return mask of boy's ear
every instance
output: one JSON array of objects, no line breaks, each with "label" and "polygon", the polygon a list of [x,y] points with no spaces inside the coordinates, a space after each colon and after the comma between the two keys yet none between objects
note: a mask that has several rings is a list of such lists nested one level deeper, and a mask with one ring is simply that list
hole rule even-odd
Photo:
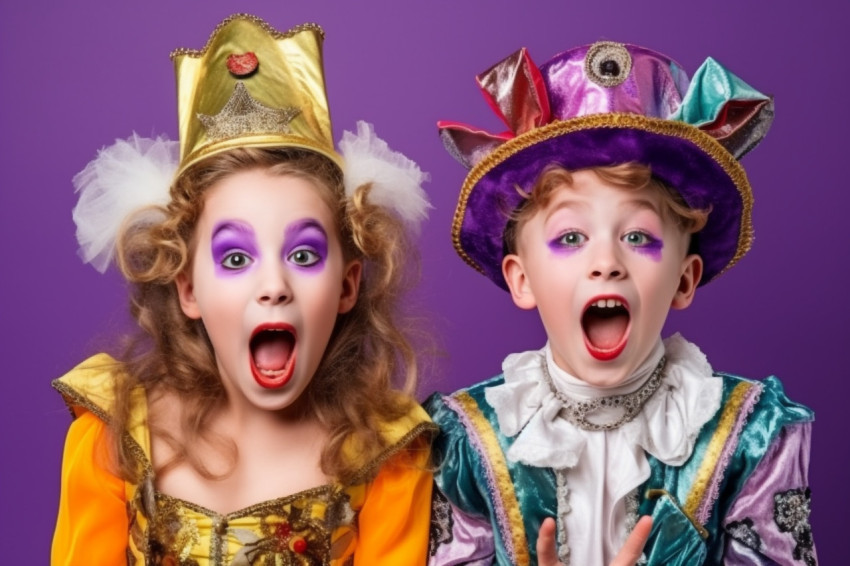
[{"label": "boy's ear", "polygon": [[671,308],[676,309],[683,309],[689,306],[693,300],[695,292],[703,273],[703,259],[697,254],[689,254],[683,261],[683,268],[678,287],[671,303]]},{"label": "boy's ear", "polygon": [[504,278],[509,288],[514,303],[520,308],[528,310],[536,307],[536,302],[527,277],[521,258],[515,254],[507,254],[502,261],[502,270]]},{"label": "boy's ear", "polygon": [[359,288],[362,272],[362,262],[359,260],[354,260],[345,267],[343,276],[341,292],[338,309],[338,313],[342,314],[346,313],[352,309],[356,303],[359,293]]},{"label": "boy's ear", "polygon": [[193,290],[193,285],[190,274],[186,270],[177,275],[175,282],[182,311],[189,319],[200,319],[201,315]]}]

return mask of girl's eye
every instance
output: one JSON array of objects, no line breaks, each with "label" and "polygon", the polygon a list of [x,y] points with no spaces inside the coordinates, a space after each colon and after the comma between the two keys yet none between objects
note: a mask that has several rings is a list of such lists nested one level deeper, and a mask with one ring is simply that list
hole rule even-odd
[{"label": "girl's eye", "polygon": [[571,231],[563,234],[559,237],[557,241],[560,245],[568,247],[577,247],[585,243],[587,239],[585,235],[579,232],[575,231]]},{"label": "girl's eye", "polygon": [[318,263],[320,259],[321,259],[317,253],[309,249],[301,248],[294,251],[289,255],[288,259],[296,265],[308,267]]},{"label": "girl's eye", "polygon": [[643,247],[655,241],[655,238],[644,232],[635,230],[627,233],[621,239],[628,244],[635,247]]},{"label": "girl's eye", "polygon": [[234,270],[243,269],[252,263],[252,259],[246,253],[237,251],[228,253],[223,259],[221,264],[225,269]]}]

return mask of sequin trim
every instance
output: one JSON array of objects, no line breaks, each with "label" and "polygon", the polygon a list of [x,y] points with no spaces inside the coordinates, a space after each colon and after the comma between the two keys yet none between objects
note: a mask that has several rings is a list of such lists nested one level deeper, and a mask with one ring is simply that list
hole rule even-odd
[{"label": "sequin trim", "polygon": [[244,20],[249,21],[257,25],[265,32],[277,40],[284,39],[292,37],[301,32],[309,30],[318,33],[321,38],[324,39],[324,31],[322,27],[315,23],[309,22],[291,28],[283,32],[278,31],[264,20],[256,16],[245,13],[239,13],[228,17],[218,24],[211,33],[206,43],[202,49],[178,48],[172,51],[169,56],[172,60],[179,56],[202,57],[209,48],[215,38],[221,30],[235,20]]},{"label": "sequin trim", "polygon": [[707,446],[705,456],[694,480],[683,509],[686,515],[696,520],[697,512],[701,503],[706,496],[715,469],[720,461],[724,447],[732,435],[744,404],[754,385],[750,382],[740,382],[733,390],[723,409],[717,426]]},{"label": "sequin trim", "polygon": [[738,445],[740,434],[759,399],[763,387],[759,384],[755,384],[747,393],[729,440],[724,445],[718,464],[715,468],[706,495],[703,499],[696,514],[696,519],[702,524],[706,524],[710,517],[714,504],[718,497],[721,484],[730,460]]},{"label": "sequin trim", "polygon": [[282,108],[268,107],[252,97],[242,81],[238,81],[235,86],[230,98],[217,114],[209,115],[198,113],[197,117],[206,130],[207,137],[213,142],[254,134],[290,134],[289,124],[302,111],[298,108],[293,106]]},{"label": "sequin trim", "polygon": [[[663,379],[666,362],[666,356],[662,356],[659,362],[648,379],[636,390],[628,394],[608,396],[576,401],[557,389],[549,372],[548,363],[543,363],[541,367],[544,380],[552,393],[562,404],[559,415],[578,428],[589,431],[607,431],[614,430],[631,421],[639,414],[647,401],[660,387]],[[622,414],[618,420],[605,423],[597,423],[587,419],[588,415],[600,410],[609,408],[622,409]]]},{"label": "sequin trim", "polygon": [[759,552],[762,550],[762,543],[761,538],[755,529],[752,519],[745,518],[740,521],[731,522],[726,526],[726,530],[732,538],[749,548]]},{"label": "sequin trim", "polygon": [[641,115],[622,113],[604,113],[585,116],[551,123],[527,132],[509,140],[495,149],[472,168],[464,181],[452,222],[452,240],[455,250],[466,263],[481,273],[486,273],[465,251],[461,245],[460,234],[469,196],[481,179],[497,166],[512,156],[539,143],[575,132],[596,128],[628,128],[666,136],[676,137],[693,143],[721,167],[737,188],[742,200],[741,223],[736,251],[732,258],[712,279],[716,279],[741,259],[751,247],[753,238],[752,215],[753,198],[752,191],[742,166],[718,141],[699,129],[683,122],[646,117]]},{"label": "sequin trim", "polygon": [[814,554],[814,546],[809,518],[811,495],[809,488],[798,488],[776,493],[774,497],[774,520],[780,531],[791,534],[796,544],[793,550],[793,556],[795,560],[802,561],[808,566],[816,566],[816,560]]},{"label": "sequin trim", "polygon": [[[589,80],[603,87],[610,88],[620,85],[627,79],[630,73],[632,64],[631,56],[623,44],[614,42],[603,41],[592,44],[585,56],[584,67],[585,73]],[[601,66],[608,61],[617,64],[617,73],[613,75],[605,73]]]},{"label": "sequin trim", "polygon": [[[199,521],[192,514],[199,515],[204,522],[209,521],[209,553],[211,564],[224,564],[225,558],[232,559],[232,564],[287,564],[303,566],[316,566],[330,564],[333,559],[333,535],[344,529],[356,533],[356,513],[351,509],[348,494],[338,486],[322,486],[248,507],[236,512],[222,515],[198,505],[160,493],[156,494],[156,520],[151,520],[148,559],[155,564],[173,563],[187,566],[197,564],[190,557],[193,550],[204,544]],[[241,524],[240,519],[251,519],[251,524]],[[233,541],[238,541],[238,548],[232,548]]]},{"label": "sequin trim", "polygon": [[567,480],[567,469],[554,470],[557,484],[557,506],[558,520],[557,529],[558,557],[563,566],[570,566],[570,549],[568,543],[568,535],[566,527],[567,516],[572,510],[569,502],[570,492]]},{"label": "sequin trim", "polygon": [[429,550],[428,555],[431,557],[435,556],[440,546],[453,542],[453,527],[454,523],[452,507],[449,501],[443,493],[435,487],[432,491],[431,517],[429,531]]},{"label": "sequin trim", "polygon": [[475,437],[480,443],[478,447],[487,474],[497,511],[498,519],[507,551],[513,563],[522,566],[531,565],[527,539],[519,505],[508,470],[506,461],[493,428],[478,406],[476,401],[466,392],[460,392],[446,399],[448,405],[464,420],[468,430],[475,433]]}]

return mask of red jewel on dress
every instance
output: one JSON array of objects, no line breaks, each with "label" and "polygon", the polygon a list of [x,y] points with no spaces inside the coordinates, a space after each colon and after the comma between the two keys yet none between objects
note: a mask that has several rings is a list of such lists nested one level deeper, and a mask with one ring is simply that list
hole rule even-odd
[{"label": "red jewel on dress", "polygon": [[303,554],[307,549],[307,543],[305,539],[301,537],[295,537],[292,541],[290,545],[293,551],[299,554]]},{"label": "red jewel on dress", "polygon": [[239,77],[249,75],[257,69],[258,65],[258,59],[255,53],[251,52],[248,52],[243,54],[233,54],[229,55],[226,62],[228,70],[234,75]]}]

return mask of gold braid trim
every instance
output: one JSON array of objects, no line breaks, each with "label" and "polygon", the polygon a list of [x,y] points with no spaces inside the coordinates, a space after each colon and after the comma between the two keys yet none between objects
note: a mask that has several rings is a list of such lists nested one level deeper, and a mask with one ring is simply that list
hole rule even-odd
[{"label": "gold braid trim", "polygon": [[[62,396],[73,418],[77,419],[77,415],[73,409],[74,406],[80,406],[93,414],[114,431],[111,415],[105,410],[72,387],[56,378],[51,384]],[[143,478],[153,477],[153,467],[144,449],[133,437],[129,431],[125,430],[122,435],[122,442],[134,456],[137,464],[142,465]]]},{"label": "gold braid trim", "polygon": [[469,196],[481,179],[497,166],[512,156],[533,146],[551,139],[580,131],[598,128],[628,128],[681,139],[691,142],[717,163],[734,183],[742,199],[742,213],[737,248],[733,258],[712,279],[717,278],[743,257],[752,245],[753,231],[751,215],[753,203],[752,190],[743,167],[723,146],[708,134],[691,125],[678,121],[646,117],[638,114],[620,113],[606,113],[589,115],[562,121],[557,121],[532,130],[509,140],[495,149],[471,169],[462,186],[452,225],[452,241],[457,252],[465,262],[478,271],[485,272],[463,249],[460,240],[460,232]]},{"label": "gold braid trim", "polygon": [[486,452],[486,457],[490,462],[497,488],[511,529],[510,535],[514,549],[515,558],[517,566],[527,566],[531,564],[528,548],[528,544],[521,513],[513,484],[510,478],[506,462],[497,438],[489,422],[480,410],[476,401],[467,392],[460,392],[453,397],[463,409],[476,431]]},{"label": "gold braid trim", "polygon": [[725,445],[731,435],[743,404],[753,384],[748,382],[740,382],[733,390],[728,401],[724,407],[717,427],[709,442],[705,456],[694,480],[683,509],[687,517],[695,517]]},{"label": "gold braid trim", "polygon": [[375,458],[356,472],[349,481],[345,482],[345,486],[355,486],[359,484],[367,482],[376,475],[379,468],[391,458],[405,449],[418,438],[423,435],[434,436],[439,432],[438,426],[432,422],[428,421],[419,423],[397,441],[378,454]]},{"label": "gold braid trim", "polygon": [[284,39],[295,35],[306,30],[311,30],[317,32],[324,40],[324,30],[317,23],[306,23],[295,26],[284,32],[280,32],[261,18],[248,13],[238,13],[232,15],[221,21],[211,33],[204,47],[200,50],[188,48],[178,48],[173,50],[169,56],[171,59],[183,55],[191,57],[202,57],[207,50],[218,33],[232,21],[241,19],[252,22],[260,27],[264,31],[275,39]]}]

